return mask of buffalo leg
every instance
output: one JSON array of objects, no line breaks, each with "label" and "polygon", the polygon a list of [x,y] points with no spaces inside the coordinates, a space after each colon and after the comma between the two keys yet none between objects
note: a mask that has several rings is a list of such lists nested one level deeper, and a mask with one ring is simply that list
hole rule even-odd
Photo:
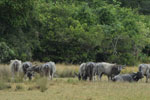
[{"label": "buffalo leg", "polygon": [[103,74],[101,72],[99,75],[99,79],[100,81]]},{"label": "buffalo leg", "polygon": [[149,78],[147,74],[146,79],[146,83],[148,83],[148,78]]},{"label": "buffalo leg", "polygon": [[91,75],[89,78],[90,82],[93,78]]}]

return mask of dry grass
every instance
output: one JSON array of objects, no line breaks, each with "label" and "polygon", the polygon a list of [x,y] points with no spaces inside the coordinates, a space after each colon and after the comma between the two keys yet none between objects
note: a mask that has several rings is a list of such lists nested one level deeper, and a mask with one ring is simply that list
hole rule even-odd
[{"label": "dry grass", "polygon": [[48,88],[48,82],[47,78],[42,78],[38,79],[36,83],[37,84],[37,88],[38,86],[41,92],[45,92]]},{"label": "dry grass", "polygon": [[[30,84],[26,84],[24,87],[26,86],[26,89],[22,90],[24,91],[14,91],[13,89],[0,91],[0,95],[2,100],[43,100],[51,100],[49,99],[56,100],[148,100],[148,98],[150,98],[149,92],[150,94],[150,84],[147,84],[143,82],[135,83],[114,83],[105,81],[99,82],[92,82],[86,81],[88,82],[80,81],[79,81],[75,78],[62,78],[61,79],[57,79],[48,82],[48,89],[44,92],[40,92],[38,89],[34,88],[30,91],[29,91],[27,87],[31,85],[31,82]],[[67,81],[70,80],[72,81]]]},{"label": "dry grass", "polygon": [[57,68],[56,75],[58,77],[63,77],[61,78],[68,77],[75,77],[74,73],[76,72],[77,74],[79,66],[77,65],[70,65],[60,64],[55,65],[57,66],[56,70]]},{"label": "dry grass", "polygon": [[138,67],[134,66],[129,66],[131,67],[125,67],[122,71],[121,73],[128,73],[137,72],[138,71]]},{"label": "dry grass", "polygon": [[[79,82],[77,78],[54,78],[53,82],[52,80],[47,81],[43,84],[40,84],[46,80],[39,79],[39,81],[24,81],[21,83],[8,82],[11,86],[11,88],[9,89],[0,90],[0,96],[2,100],[50,100],[99,100],[149,100],[150,96],[149,94],[150,92],[150,83],[145,83],[143,79],[137,83],[121,83],[108,82],[106,76],[102,77],[102,81],[88,82],[90,81],[80,81]],[[64,76],[69,75],[74,75],[71,73],[77,72],[79,67],[77,66],[79,65],[73,65],[57,64],[57,75],[61,76],[62,75],[63,76],[63,73],[67,73]],[[124,69],[123,69],[122,73],[126,73],[135,72],[139,69],[136,67],[128,67]],[[6,65],[0,65],[0,73],[3,68],[2,67],[2,66],[9,67]],[[43,90],[40,90],[40,85],[44,90],[44,92],[39,92]],[[4,71],[8,72],[8,69]],[[0,74],[0,77],[2,77],[2,74]],[[16,92],[16,88],[18,89]]]},{"label": "dry grass", "polygon": [[7,81],[9,81],[11,76],[10,70],[9,66],[5,64],[1,64],[0,67],[0,79]]}]

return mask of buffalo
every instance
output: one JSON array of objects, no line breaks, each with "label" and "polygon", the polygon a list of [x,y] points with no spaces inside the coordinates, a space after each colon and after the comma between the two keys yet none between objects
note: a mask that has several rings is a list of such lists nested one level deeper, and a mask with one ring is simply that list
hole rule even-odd
[{"label": "buffalo", "polygon": [[22,65],[22,70],[25,76],[26,72],[27,74],[27,69],[30,67],[32,67],[32,63],[30,62],[24,62]]},{"label": "buffalo", "polygon": [[143,76],[141,72],[136,72],[138,73],[125,74],[116,75],[112,80],[112,81],[119,82],[137,82],[138,80],[143,78]]},{"label": "buffalo", "polygon": [[81,80],[86,80],[86,75],[85,77],[86,72],[85,69],[86,63],[82,63],[80,66],[79,70],[78,79],[80,80],[83,79]]},{"label": "buffalo", "polygon": [[50,77],[48,78],[52,80],[55,72],[56,72],[56,67],[54,62],[50,61],[51,62],[47,62],[47,63],[42,65],[41,72],[42,70],[42,75],[47,76],[45,77]]},{"label": "buffalo", "polygon": [[16,60],[12,60],[10,61],[10,65],[12,76],[13,80],[14,78],[17,73],[18,75],[21,67],[21,60],[14,59]]},{"label": "buffalo", "polygon": [[146,82],[147,84],[149,77],[150,79],[150,64],[140,64],[139,67],[139,71],[143,74],[141,75],[146,76]]},{"label": "buffalo", "polygon": [[36,72],[40,74],[40,75],[46,77],[50,77],[48,78],[52,80],[55,72],[56,72],[56,66],[54,62],[50,61],[51,62],[48,62],[39,66],[36,65],[36,66],[31,67],[27,69],[27,76],[31,78],[34,74]]},{"label": "buffalo", "polygon": [[31,62],[24,62],[22,65],[21,69],[22,69],[23,74],[25,78],[27,77],[31,80],[32,79],[32,75],[29,75],[30,72],[31,74],[32,64]]},{"label": "buffalo", "polygon": [[97,65],[93,62],[89,62],[85,63],[82,63],[80,66],[79,70],[78,79],[81,80],[82,79],[83,80],[87,80],[89,77],[90,82],[93,78],[93,75],[94,67]]},{"label": "buffalo", "polygon": [[109,81],[110,80],[114,77],[114,76],[119,74],[124,66],[122,65],[113,64],[104,62],[100,62],[102,63],[96,63],[96,68],[95,66],[94,70],[93,74],[95,75],[98,75],[100,80],[101,80],[101,78],[103,74],[107,75]]}]

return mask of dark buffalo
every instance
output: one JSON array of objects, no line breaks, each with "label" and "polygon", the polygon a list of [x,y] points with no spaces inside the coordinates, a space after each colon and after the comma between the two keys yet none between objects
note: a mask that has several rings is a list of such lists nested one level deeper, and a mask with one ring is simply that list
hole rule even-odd
[{"label": "dark buffalo", "polygon": [[88,63],[83,63],[80,65],[78,77],[80,81],[82,79],[83,80],[87,80],[89,77],[90,82],[93,78],[93,73],[95,65],[95,63],[93,62],[86,62]]},{"label": "dark buffalo", "polygon": [[112,79],[112,81],[116,81],[119,82],[117,81],[122,82],[137,82],[138,80],[143,78],[143,76],[141,72],[136,72],[138,73],[125,74],[121,74],[116,76]]}]

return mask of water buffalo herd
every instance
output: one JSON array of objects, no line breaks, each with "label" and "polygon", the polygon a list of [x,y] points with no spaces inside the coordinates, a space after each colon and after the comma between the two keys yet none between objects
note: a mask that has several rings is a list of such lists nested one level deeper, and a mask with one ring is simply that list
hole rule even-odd
[{"label": "water buffalo herd", "polygon": [[111,80],[115,82],[136,82],[141,79],[145,76],[146,76],[146,82],[148,82],[148,78],[150,78],[150,64],[140,64],[139,67],[139,71],[137,72],[126,74],[120,74],[121,70],[126,67],[124,66],[126,65],[111,64],[113,63],[101,62],[97,63],[91,62],[86,62],[88,63],[83,63],[80,65],[79,72],[79,73],[75,75],[77,75],[79,80],[85,80],[89,79],[91,82],[91,80],[95,80],[97,75],[100,81],[103,74],[107,76],[109,81],[110,80]]},{"label": "water buffalo herd", "polygon": [[[122,82],[126,81],[127,82],[136,82],[140,79],[142,79],[145,75],[146,77],[146,82],[148,82],[148,78],[150,78],[150,64],[141,64],[140,63],[138,72],[126,74],[120,74],[121,70],[126,67],[124,66],[126,65],[120,65],[111,63],[103,62],[97,62],[99,63],[91,62],[85,62],[87,63],[82,63],[79,68],[79,72],[75,74],[77,75],[79,80],[87,80],[94,81],[98,76],[98,80],[101,80],[101,78],[104,74],[105,75],[107,76],[109,81],[112,80],[110,81],[118,82],[118,81]],[[23,63],[19,60],[15,59],[10,61],[10,67],[12,75],[12,79],[14,79],[14,76],[18,74],[20,72],[22,73],[25,79],[28,78],[31,80],[35,73],[39,73],[40,75],[41,76],[46,77],[51,80],[52,80],[54,75],[56,71],[56,67],[55,63],[51,61],[44,64],[38,65],[32,65],[32,63],[30,62],[23,62]]]},{"label": "water buffalo herd", "polygon": [[55,63],[51,61],[41,65],[35,65],[33,66],[31,62],[27,62],[21,63],[21,61],[16,59],[15,60],[11,60],[10,65],[12,75],[12,79],[14,79],[14,76],[20,73],[23,73],[23,75],[25,78],[29,78],[30,81],[34,75],[34,73],[38,73],[42,76],[47,77],[52,80],[53,78],[54,73],[56,72],[56,68]]},{"label": "water buffalo herd", "polygon": [[103,74],[107,76],[108,78],[108,80],[112,80],[114,76],[119,74],[121,72],[122,68],[126,67],[122,65],[113,64],[104,62],[98,63],[90,62],[86,62],[88,63],[82,63],[80,66],[78,76],[79,80],[87,80],[88,77],[90,81],[91,80],[93,80],[91,79],[95,80],[95,77],[98,76],[99,78],[100,81]]}]

